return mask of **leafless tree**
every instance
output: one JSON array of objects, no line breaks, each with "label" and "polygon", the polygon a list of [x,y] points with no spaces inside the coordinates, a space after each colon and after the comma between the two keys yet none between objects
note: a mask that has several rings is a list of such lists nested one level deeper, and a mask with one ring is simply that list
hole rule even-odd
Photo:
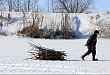
[{"label": "leafless tree", "polygon": [[11,12],[12,10],[12,3],[13,5],[12,0],[8,0],[9,11]]},{"label": "leafless tree", "polygon": [[74,13],[81,13],[87,10],[87,9],[91,9],[92,4],[93,6],[94,0],[54,0],[56,4],[56,9],[57,9],[61,12]]},{"label": "leafless tree", "polygon": [[22,7],[23,5],[22,0],[14,0],[13,3],[13,10],[17,12],[18,12],[22,11]]},{"label": "leafless tree", "polygon": [[19,12],[21,9],[23,5],[22,6],[22,1],[24,0],[4,0],[6,6],[8,6],[10,12],[13,11]]},{"label": "leafless tree", "polygon": [[[40,0],[0,0],[0,10],[3,10],[4,8],[4,7],[11,12],[11,11],[22,12],[22,9],[27,12],[30,12],[28,11],[32,10],[33,7],[37,9],[38,5],[38,1]],[[7,7],[8,7],[8,8],[7,9]]]},{"label": "leafless tree", "polygon": [[47,12],[50,12],[50,7],[51,9],[50,4],[51,0],[46,0],[46,2]]},{"label": "leafless tree", "polygon": [[28,13],[30,10],[30,0],[28,0]]},{"label": "leafless tree", "polygon": [[51,1],[52,9],[53,14],[55,12],[54,7],[54,0],[51,0],[52,2]]},{"label": "leafless tree", "polygon": [[45,11],[52,12],[54,13],[55,11],[55,1],[53,0],[46,0],[46,5],[45,3],[46,7],[47,10]]},{"label": "leafless tree", "polygon": [[23,0],[23,7],[22,5],[23,9],[23,10],[27,11],[25,12],[33,11],[33,7],[35,9],[37,9],[38,5],[38,0]]},{"label": "leafless tree", "polygon": [[0,0],[0,11],[3,11],[7,9],[7,2],[8,4],[7,0]]}]

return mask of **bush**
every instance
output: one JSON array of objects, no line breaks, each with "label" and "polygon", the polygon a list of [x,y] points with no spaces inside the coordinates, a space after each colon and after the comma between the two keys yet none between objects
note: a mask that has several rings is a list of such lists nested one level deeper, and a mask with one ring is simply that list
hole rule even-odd
[{"label": "bush", "polygon": [[[45,27],[43,28],[39,26],[41,24],[42,27],[43,19],[43,18],[38,16],[38,13],[36,17],[33,17],[36,15],[32,15],[33,19],[33,21],[32,25],[28,26],[30,27],[25,27],[20,31],[18,32],[25,35],[29,37],[38,38],[53,39],[65,39],[76,38],[76,36],[74,32],[73,28],[71,28],[71,24],[73,23],[69,23],[68,17],[69,18],[68,14],[65,14],[65,17],[63,14],[62,17],[61,23],[57,23],[61,25],[57,25],[56,23],[52,22],[50,26],[49,24],[50,27]],[[55,25],[57,27],[55,30]],[[60,27],[62,28],[59,28]]]}]

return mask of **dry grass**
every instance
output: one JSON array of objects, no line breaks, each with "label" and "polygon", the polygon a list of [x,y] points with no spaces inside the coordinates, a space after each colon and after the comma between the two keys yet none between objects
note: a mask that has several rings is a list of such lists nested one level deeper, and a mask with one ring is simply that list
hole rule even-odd
[{"label": "dry grass", "polygon": [[110,24],[108,22],[104,21],[99,24],[98,25],[100,33],[100,38],[110,38]]},{"label": "dry grass", "polygon": [[[32,23],[29,24],[33,24],[28,27],[24,26],[24,28],[20,31],[18,32],[25,35],[29,37],[39,38],[52,39],[50,38],[58,39],[56,38],[61,39],[69,39],[70,37],[75,38],[76,36],[73,29],[75,28],[71,28],[71,24],[73,23],[69,23],[68,18],[69,17],[68,14],[65,14],[64,18],[62,14],[62,18],[61,22],[56,24],[56,22],[49,23],[51,24],[46,26],[50,26],[50,29],[49,27],[47,28],[48,27],[42,28],[43,18],[44,20],[43,16],[39,17],[39,14],[35,13],[33,14],[32,15],[33,19]],[[57,26],[56,30],[54,30],[56,25],[56,28]],[[59,28],[60,26],[61,28],[62,29]],[[46,31],[44,30],[47,29]]]},{"label": "dry grass", "polygon": [[64,39],[69,39],[69,37],[77,38],[76,37],[76,36],[74,32],[74,27],[72,30],[71,25],[73,23],[69,23],[70,16],[67,14],[66,13],[64,18],[62,13],[62,17],[61,28],[61,32]]},{"label": "dry grass", "polygon": [[[11,24],[11,16],[9,12],[8,17],[8,23]],[[7,26],[8,26],[8,25],[7,24]]]},{"label": "dry grass", "polygon": [[0,15],[0,19],[3,19],[2,15]]},{"label": "dry grass", "polygon": [[1,30],[3,25],[1,22],[0,24]]}]

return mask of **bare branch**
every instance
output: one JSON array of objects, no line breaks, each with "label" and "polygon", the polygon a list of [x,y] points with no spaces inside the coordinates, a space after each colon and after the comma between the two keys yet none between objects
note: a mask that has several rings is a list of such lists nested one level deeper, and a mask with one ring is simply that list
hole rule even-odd
[{"label": "bare branch", "polygon": [[58,10],[62,11],[62,9],[65,13],[65,11],[69,13],[81,13],[87,10],[87,9],[91,9],[89,7],[93,4],[94,0],[54,0],[58,2],[55,3],[57,3],[56,8],[58,8]]}]

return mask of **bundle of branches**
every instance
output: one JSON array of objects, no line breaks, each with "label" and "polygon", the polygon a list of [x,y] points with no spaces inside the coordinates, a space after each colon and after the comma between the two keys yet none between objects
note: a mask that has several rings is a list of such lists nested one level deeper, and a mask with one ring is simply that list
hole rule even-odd
[{"label": "bundle of branches", "polygon": [[38,46],[34,44],[30,43],[29,43],[32,47],[33,48],[29,51],[27,52],[32,54],[30,55],[33,55],[33,57],[29,58],[26,59],[31,59],[35,60],[39,59],[40,60],[65,60],[64,57],[67,56],[64,52],[66,51],[55,51],[54,49],[50,49],[43,47],[40,46],[42,45]]}]

